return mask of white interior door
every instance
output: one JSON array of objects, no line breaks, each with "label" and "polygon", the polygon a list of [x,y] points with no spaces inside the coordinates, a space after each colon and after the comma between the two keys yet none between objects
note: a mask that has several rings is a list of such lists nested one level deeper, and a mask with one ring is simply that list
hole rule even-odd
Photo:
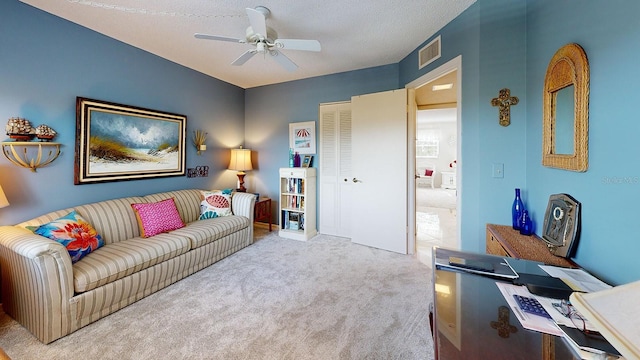
[{"label": "white interior door", "polygon": [[407,253],[408,218],[407,213],[408,161],[407,152],[407,89],[389,91],[352,97],[352,143],[353,165],[352,208],[352,242],[405,254]]},{"label": "white interior door", "polygon": [[345,237],[351,237],[351,209],[352,165],[351,142],[351,102],[322,104],[319,108],[320,130],[319,152],[321,161],[319,167],[319,232],[323,234]]}]

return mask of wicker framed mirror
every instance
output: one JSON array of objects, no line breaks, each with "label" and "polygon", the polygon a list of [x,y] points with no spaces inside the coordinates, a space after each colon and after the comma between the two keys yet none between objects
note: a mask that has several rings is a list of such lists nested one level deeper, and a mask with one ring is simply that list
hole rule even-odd
[{"label": "wicker framed mirror", "polygon": [[542,164],[545,166],[580,172],[586,171],[588,167],[588,115],[589,93],[589,64],[584,50],[577,44],[567,44],[558,50],[552,58],[548,66],[545,78],[543,94],[543,145]]}]

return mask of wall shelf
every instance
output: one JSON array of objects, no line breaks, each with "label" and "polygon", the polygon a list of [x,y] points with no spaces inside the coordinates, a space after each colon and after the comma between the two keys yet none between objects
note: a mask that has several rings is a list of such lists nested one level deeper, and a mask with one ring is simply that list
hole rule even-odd
[{"label": "wall shelf", "polygon": [[[7,141],[1,143],[4,156],[12,163],[17,166],[27,168],[34,172],[39,168],[47,165],[56,160],[60,153],[60,143],[50,142]],[[43,152],[47,150],[46,158],[43,158]]]}]

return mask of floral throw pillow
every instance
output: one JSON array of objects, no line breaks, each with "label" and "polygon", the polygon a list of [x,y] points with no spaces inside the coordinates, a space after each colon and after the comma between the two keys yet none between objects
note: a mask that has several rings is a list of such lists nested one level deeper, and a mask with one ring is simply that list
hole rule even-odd
[{"label": "floral throw pillow", "polygon": [[200,220],[228,216],[232,215],[231,205],[232,189],[226,189],[224,190],[202,191],[202,195],[203,199],[200,206]]},{"label": "floral throw pillow", "polygon": [[76,262],[93,251],[103,246],[104,242],[102,238],[92,226],[74,210],[67,215],[51,222],[40,226],[33,233],[43,236],[60,243],[66,247],[71,257],[72,263]]},{"label": "floral throw pillow", "polygon": [[180,217],[173,198],[169,198],[155,203],[135,203],[131,205],[135,212],[140,228],[143,237],[150,237],[162,233],[178,229],[184,227],[185,225]]}]

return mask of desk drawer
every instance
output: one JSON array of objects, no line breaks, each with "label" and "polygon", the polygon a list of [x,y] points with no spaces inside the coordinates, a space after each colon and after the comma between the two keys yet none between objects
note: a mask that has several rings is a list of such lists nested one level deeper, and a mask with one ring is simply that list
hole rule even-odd
[{"label": "desk drawer", "polygon": [[505,249],[495,237],[491,231],[487,230],[486,235],[486,253],[501,256],[510,257],[509,253]]}]

